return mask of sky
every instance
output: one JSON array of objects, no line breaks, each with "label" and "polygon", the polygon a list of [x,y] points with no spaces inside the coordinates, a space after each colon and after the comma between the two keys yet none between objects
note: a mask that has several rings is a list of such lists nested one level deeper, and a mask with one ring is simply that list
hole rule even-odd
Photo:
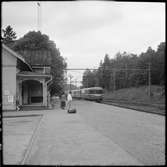
[{"label": "sky", "polygon": [[[50,39],[54,41],[61,54],[65,59],[68,65],[68,68],[97,68],[99,65],[101,60],[104,60],[105,54],[108,54],[110,58],[114,58],[116,53],[125,51],[139,55],[141,52],[145,52],[150,45],[155,51],[161,42],[165,42],[165,3],[159,2],[125,2],[103,1],[41,1],[39,9],[36,1],[21,1],[14,1],[12,2],[2,2],[2,14],[1,16],[3,29],[9,25],[13,28],[17,35],[18,39],[30,31],[37,31],[40,25],[41,32],[48,35]],[[83,71],[68,71],[68,77],[70,74],[73,76],[72,81],[81,81]],[[38,26],[38,12],[37,8],[40,12],[40,23]]]}]

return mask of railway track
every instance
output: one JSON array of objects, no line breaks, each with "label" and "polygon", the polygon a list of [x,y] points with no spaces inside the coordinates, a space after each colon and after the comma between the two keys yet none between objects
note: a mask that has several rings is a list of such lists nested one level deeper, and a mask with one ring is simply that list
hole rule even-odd
[{"label": "railway track", "polygon": [[105,99],[101,102],[104,104],[112,105],[125,108],[132,109],[139,111],[155,114],[161,115],[165,115],[165,105],[161,104],[150,104],[144,103],[134,102],[130,102],[122,100],[115,100],[109,99]]}]

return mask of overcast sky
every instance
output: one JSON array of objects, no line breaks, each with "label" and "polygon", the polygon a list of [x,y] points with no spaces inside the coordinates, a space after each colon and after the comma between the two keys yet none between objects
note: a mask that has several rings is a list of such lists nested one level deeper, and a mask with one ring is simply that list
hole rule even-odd
[{"label": "overcast sky", "polygon": [[[110,58],[114,57],[116,53],[125,51],[130,53],[139,54],[146,51],[149,46],[156,50],[158,45],[165,40],[165,3],[131,2],[96,1],[56,1],[58,2],[50,1],[41,1],[41,29],[42,33],[47,34],[50,39],[54,41],[60,50],[61,54],[66,60],[68,64],[68,68],[91,68],[98,67],[100,60],[103,60],[106,53],[109,53]],[[21,37],[30,31],[37,30],[37,2],[34,1],[16,2],[2,2],[2,28],[4,28],[8,25],[11,25],[19,38]],[[81,71],[72,73],[80,80]]]}]

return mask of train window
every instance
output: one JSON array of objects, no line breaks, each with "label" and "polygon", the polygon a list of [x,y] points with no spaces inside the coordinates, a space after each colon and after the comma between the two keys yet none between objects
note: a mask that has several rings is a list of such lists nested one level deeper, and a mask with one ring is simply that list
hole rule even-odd
[{"label": "train window", "polygon": [[97,95],[98,94],[102,94],[103,92],[103,90],[96,90]]},{"label": "train window", "polygon": [[89,90],[89,93],[92,94],[102,94],[103,92],[103,90]]},{"label": "train window", "polygon": [[91,94],[95,94],[97,92],[94,90],[89,90],[90,95]]}]

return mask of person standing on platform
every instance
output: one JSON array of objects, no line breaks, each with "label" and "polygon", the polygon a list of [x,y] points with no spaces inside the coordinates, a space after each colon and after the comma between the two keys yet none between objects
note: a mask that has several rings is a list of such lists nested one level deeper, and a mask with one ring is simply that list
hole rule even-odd
[{"label": "person standing on platform", "polygon": [[72,97],[71,92],[70,90],[67,96],[67,110],[69,110],[71,106],[72,101]]}]

